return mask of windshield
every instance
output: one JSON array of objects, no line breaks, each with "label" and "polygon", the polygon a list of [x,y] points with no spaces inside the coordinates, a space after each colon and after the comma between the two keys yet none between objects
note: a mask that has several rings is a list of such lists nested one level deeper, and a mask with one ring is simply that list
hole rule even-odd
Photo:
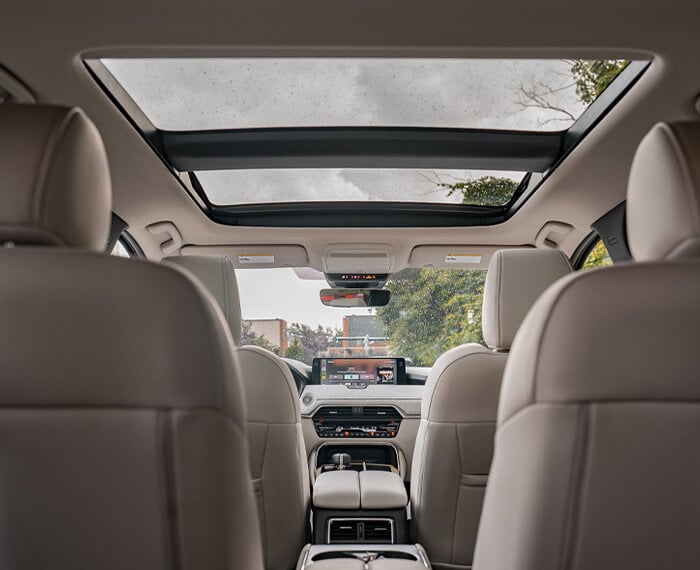
[{"label": "windshield", "polygon": [[315,357],[367,357],[392,356],[405,358],[409,366],[431,367],[439,355],[451,348],[467,342],[483,342],[481,331],[481,307],[485,275],[485,270],[418,269],[401,272],[401,278],[390,280],[387,286],[393,297],[387,307],[345,309],[323,306],[319,299],[319,290],[328,287],[322,273],[309,269],[275,268],[271,269],[236,269],[240,291],[243,319],[242,345],[252,344],[264,347],[284,357],[310,364]]}]

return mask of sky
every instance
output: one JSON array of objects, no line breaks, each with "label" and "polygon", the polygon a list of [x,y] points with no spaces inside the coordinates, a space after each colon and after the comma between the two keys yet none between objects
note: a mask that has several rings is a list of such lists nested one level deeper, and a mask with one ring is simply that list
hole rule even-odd
[{"label": "sky", "polygon": [[[522,106],[522,89],[536,87],[550,92],[550,102],[578,117],[585,108],[578,102],[567,62],[561,60],[357,59],[284,58],[280,59],[134,59],[102,61],[157,128],[172,130],[314,126],[394,126],[548,130],[563,130],[572,122],[557,111]],[[218,172],[197,173],[214,203],[240,203],[293,200],[386,200],[451,201],[442,190],[436,193],[434,180],[467,179],[492,174],[522,179],[522,173],[503,172],[331,169],[313,170]],[[244,319],[282,318],[287,321],[340,328],[344,314],[364,314],[361,309],[346,310],[322,306],[317,292],[327,284],[323,281],[301,281],[291,269],[237,270]]]},{"label": "sky", "polygon": [[[482,128],[532,130],[559,130],[567,128],[572,121],[559,112],[523,106],[521,88],[539,87],[553,91],[550,101],[577,116],[585,109],[578,101],[569,70],[570,64],[561,60],[401,59],[246,58],[221,58],[217,59],[142,59],[102,60],[106,66],[156,126],[168,130],[313,126],[396,126]],[[213,204],[231,204],[310,200],[396,200],[458,203],[460,198],[431,183],[431,179],[472,179],[495,173],[519,181],[525,173],[503,172],[330,169],[322,170],[259,170],[196,173]]]},{"label": "sky", "polygon": [[320,324],[325,327],[341,329],[343,316],[355,314],[362,315],[371,314],[368,309],[355,308],[347,309],[328,307],[321,304],[319,297],[319,290],[330,287],[324,280],[303,280],[296,276],[293,268],[276,268],[272,269],[236,269],[241,303],[243,319],[265,319],[284,318],[289,325],[295,322],[308,324],[314,328]]}]

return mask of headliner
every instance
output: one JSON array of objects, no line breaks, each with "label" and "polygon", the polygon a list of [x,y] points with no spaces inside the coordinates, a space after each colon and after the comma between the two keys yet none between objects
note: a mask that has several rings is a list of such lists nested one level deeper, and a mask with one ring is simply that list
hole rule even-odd
[{"label": "headliner", "polygon": [[[392,243],[398,266],[405,265],[415,244],[451,244],[532,245],[541,227],[551,220],[574,226],[558,245],[569,254],[589,231],[589,224],[624,198],[628,169],[636,144],[655,121],[697,117],[693,105],[700,88],[697,65],[700,48],[700,3],[672,0],[663,3],[650,1],[554,0],[480,2],[461,0],[357,2],[262,0],[247,3],[206,0],[195,2],[170,1],[167,10],[155,3],[66,0],[62,2],[5,0],[0,27],[0,63],[23,80],[41,101],[82,106],[95,121],[105,137],[113,175],[116,212],[130,223],[132,233],[150,257],[158,259],[163,255],[145,225],[172,220],[186,244],[275,243],[304,244],[312,265],[319,267],[323,250],[329,243],[350,242]],[[317,228],[290,229],[225,227],[209,221],[86,72],[80,58],[139,56],[225,56],[288,55],[513,57],[654,58],[653,66],[509,222],[489,227],[361,230]]]}]

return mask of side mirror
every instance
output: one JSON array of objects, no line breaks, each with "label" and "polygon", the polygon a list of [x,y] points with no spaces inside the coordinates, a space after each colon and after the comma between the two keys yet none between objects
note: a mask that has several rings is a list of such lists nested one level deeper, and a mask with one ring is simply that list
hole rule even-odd
[{"label": "side mirror", "polygon": [[359,307],[380,307],[388,304],[391,296],[390,291],[385,289],[322,289],[320,292],[320,300],[326,306],[346,308]]}]

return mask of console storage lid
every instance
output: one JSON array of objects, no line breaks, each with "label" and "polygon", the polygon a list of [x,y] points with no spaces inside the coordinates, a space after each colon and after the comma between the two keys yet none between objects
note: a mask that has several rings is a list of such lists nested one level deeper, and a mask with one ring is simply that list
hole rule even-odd
[{"label": "console storage lid", "polygon": [[360,486],[358,472],[351,470],[339,470],[320,474],[316,479],[313,489],[313,506],[317,508],[328,509],[360,509]]},{"label": "console storage lid", "polygon": [[365,510],[374,509],[397,509],[405,507],[408,503],[408,499],[405,486],[402,479],[395,473],[383,471],[361,471],[359,475],[360,499],[361,508]]}]

